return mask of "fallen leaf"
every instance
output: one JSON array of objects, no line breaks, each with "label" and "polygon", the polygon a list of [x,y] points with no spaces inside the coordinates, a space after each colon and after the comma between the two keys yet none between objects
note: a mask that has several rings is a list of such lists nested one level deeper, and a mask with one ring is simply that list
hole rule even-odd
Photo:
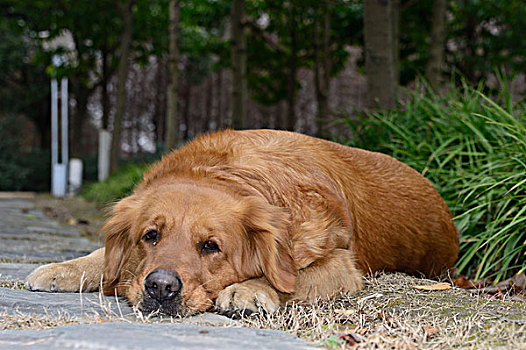
[{"label": "fallen leaf", "polygon": [[432,327],[428,324],[425,324],[424,326],[424,330],[426,334],[426,338],[429,338],[433,336],[438,333],[438,330],[436,328]]},{"label": "fallen leaf", "polygon": [[104,319],[99,316],[96,317],[96,322],[99,323],[105,323],[109,321],[105,319]]},{"label": "fallen leaf", "polygon": [[446,282],[441,282],[443,283],[437,283],[433,285],[421,286],[413,286],[413,288],[421,290],[436,291],[446,290],[451,289],[451,284]]},{"label": "fallen leaf", "polygon": [[468,279],[465,277],[462,276],[455,279],[454,279],[453,283],[456,287],[461,288],[477,288],[478,286],[472,280]]},{"label": "fallen leaf", "polygon": [[371,330],[368,328],[363,327],[365,328],[361,328],[357,330],[356,329],[356,333],[363,336],[364,335]]},{"label": "fallen leaf", "polygon": [[526,289],[526,275],[522,272],[520,273],[515,275],[512,279],[512,284],[515,290],[518,291],[525,291]]},{"label": "fallen leaf", "polygon": [[346,333],[339,336],[338,339],[344,340],[345,344],[350,345],[348,346],[353,346],[361,342],[362,342],[363,337],[359,336],[358,334],[352,333]]}]

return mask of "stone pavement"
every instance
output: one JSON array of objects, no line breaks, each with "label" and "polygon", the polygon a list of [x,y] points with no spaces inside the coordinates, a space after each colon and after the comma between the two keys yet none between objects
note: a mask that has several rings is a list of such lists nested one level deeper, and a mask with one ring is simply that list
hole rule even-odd
[{"label": "stone pavement", "polygon": [[[284,332],[239,327],[238,323],[226,317],[210,313],[194,316],[180,321],[160,322],[145,324],[124,300],[106,297],[98,293],[45,293],[0,287],[0,349],[139,349],[143,350],[163,348],[194,349],[297,349],[315,348],[310,344]],[[36,209],[30,198],[26,195],[0,193],[0,282],[22,282],[33,269],[45,263],[62,261],[85,255],[102,246],[102,242],[94,242],[84,237],[75,229],[62,226]],[[2,313],[12,315],[21,314],[52,318],[65,317],[80,323],[43,330],[6,330],[2,323]]]}]

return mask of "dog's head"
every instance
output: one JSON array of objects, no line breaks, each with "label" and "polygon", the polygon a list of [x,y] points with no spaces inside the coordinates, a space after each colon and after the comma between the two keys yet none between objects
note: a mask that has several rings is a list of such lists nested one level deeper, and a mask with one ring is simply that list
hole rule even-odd
[{"label": "dog's head", "polygon": [[264,275],[277,290],[290,294],[295,288],[296,272],[287,236],[288,214],[284,209],[269,204],[259,197],[240,196],[223,188],[195,184],[190,182],[158,186],[154,190],[140,192],[122,200],[114,207],[113,216],[102,229],[106,234],[106,248],[104,278],[104,293],[125,295],[132,305],[136,305],[145,312],[159,311],[172,315],[185,315],[205,311],[211,307],[219,292],[231,284]]}]

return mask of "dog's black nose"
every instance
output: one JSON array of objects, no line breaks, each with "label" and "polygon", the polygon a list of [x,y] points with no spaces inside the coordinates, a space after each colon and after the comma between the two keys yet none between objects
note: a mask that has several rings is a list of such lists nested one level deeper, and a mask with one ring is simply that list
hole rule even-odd
[{"label": "dog's black nose", "polygon": [[160,302],[174,299],[180,292],[182,285],[181,281],[178,275],[174,271],[162,269],[158,269],[153,271],[146,277],[144,282],[145,288],[148,294],[154,299]]}]

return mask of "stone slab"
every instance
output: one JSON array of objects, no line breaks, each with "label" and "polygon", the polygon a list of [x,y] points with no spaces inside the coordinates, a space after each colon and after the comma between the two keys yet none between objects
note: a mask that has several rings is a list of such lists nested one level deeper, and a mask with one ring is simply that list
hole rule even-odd
[{"label": "stone slab", "polygon": [[57,262],[61,262],[77,258],[80,256],[88,255],[91,251],[69,251],[61,252],[58,255],[57,252],[48,252],[42,251],[26,253],[13,252],[2,250],[0,250],[0,261],[7,262],[15,263],[19,263],[26,262],[32,264],[47,264]]},{"label": "stone slab", "polygon": [[0,199],[30,199],[35,197],[37,193],[33,192],[28,192],[20,191],[14,192],[4,191],[0,191]]},{"label": "stone slab", "polygon": [[33,264],[11,263],[0,263],[0,281],[24,281],[27,276],[35,269],[42,265],[38,264]]},{"label": "stone slab", "polygon": [[57,225],[59,224],[53,221],[50,221],[48,217],[46,217],[44,213],[35,209],[25,208],[21,208],[23,209],[18,208],[0,207],[0,214],[5,215],[4,218],[9,220],[10,219],[18,219],[22,218],[31,222],[35,222],[37,220],[51,224]]},{"label": "stone slab", "polygon": [[78,230],[72,227],[65,227],[60,225],[55,221],[45,217],[41,211],[35,209],[34,204],[26,199],[12,198],[10,199],[0,199],[0,261],[5,262],[17,263],[21,262],[38,263],[60,262],[86,255],[102,246],[102,242],[95,242],[81,236]]},{"label": "stone slab", "polygon": [[118,317],[128,317],[134,314],[132,309],[124,299],[108,297],[104,296],[99,293],[58,293],[34,292],[23,290],[4,288],[0,288],[0,310],[5,311],[9,313],[18,312],[34,315],[67,315],[70,317],[78,319],[92,317],[96,315],[107,318]]},{"label": "stone slab", "polygon": [[[105,296],[97,292],[93,293],[59,293],[31,292],[26,290],[22,290],[5,288],[0,288],[0,311],[12,314],[20,312],[28,315],[52,317],[65,316],[79,321],[86,320],[100,319],[113,320],[121,320],[125,319],[134,322],[140,321],[140,315],[134,312],[125,299]],[[179,320],[179,322],[190,323],[194,323],[218,326],[227,326],[240,325],[237,321],[231,319],[221,315],[212,313],[203,313]],[[163,320],[163,318],[153,317],[158,321]],[[164,317],[165,320],[169,321],[172,319]]]},{"label": "stone slab", "polygon": [[37,251],[20,251],[6,250],[0,249],[0,261],[18,263],[22,262],[35,263],[42,263],[61,262],[73,259],[78,257],[87,255],[95,249],[85,250],[76,250],[54,251],[45,251],[41,250]]},{"label": "stone slab", "polygon": [[[0,312],[6,312],[10,314],[21,314],[36,316],[45,316],[46,318],[63,317],[81,322],[105,321],[118,321],[141,322],[146,318],[158,323],[163,322],[173,323],[174,318],[143,315],[134,311],[125,299],[105,296],[97,292],[93,293],[50,293],[4,288],[0,288]],[[214,313],[204,313],[175,320],[179,323],[207,325],[224,327],[239,326],[238,322],[230,318]]]},{"label": "stone slab", "polygon": [[53,228],[42,226],[27,226],[27,231],[36,233],[51,234],[59,235],[72,236],[80,236],[79,232],[76,229],[72,228],[63,228],[59,227]]},{"label": "stone slab", "polygon": [[293,336],[279,331],[244,328],[218,328],[186,324],[143,324],[106,323],[102,324],[60,326],[51,330],[12,330],[0,331],[0,349],[22,348],[35,350],[46,349],[109,349],[116,350],[175,349],[249,349],[253,350],[266,349],[314,349],[315,347]]},{"label": "stone slab", "polygon": [[0,201],[0,208],[12,208],[23,209],[27,209],[29,210],[34,208],[34,204],[30,201],[26,199],[22,198],[1,198]]},{"label": "stone slab", "polygon": [[80,246],[85,243],[90,244],[98,244],[102,246],[102,239],[99,239],[98,242],[94,240],[88,240],[88,239],[76,236],[63,236],[46,234],[34,233],[13,230],[12,232],[8,232],[8,230],[2,230],[0,233],[0,242],[3,242],[5,240],[14,240],[37,241],[63,242],[73,241]]},{"label": "stone slab", "polygon": [[100,248],[101,246],[95,244],[88,241],[88,242],[78,239],[55,239],[47,240],[43,239],[27,240],[14,239],[6,237],[1,240],[2,249],[14,251],[35,251],[39,250],[62,251],[66,250],[73,251],[91,251]]}]

